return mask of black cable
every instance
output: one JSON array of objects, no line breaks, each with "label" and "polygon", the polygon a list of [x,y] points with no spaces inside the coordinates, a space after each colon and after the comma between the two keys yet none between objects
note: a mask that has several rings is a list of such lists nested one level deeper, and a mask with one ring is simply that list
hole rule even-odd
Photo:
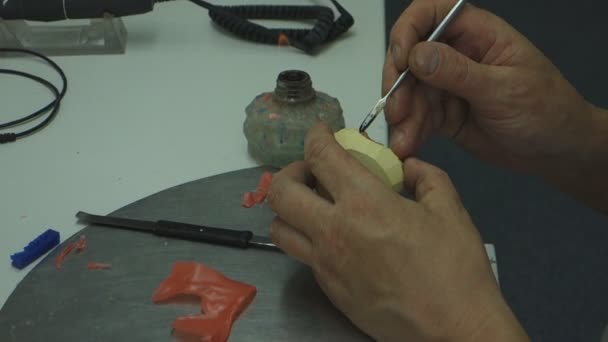
[{"label": "black cable", "polygon": [[[218,25],[240,37],[254,42],[277,45],[282,43],[286,43],[307,53],[312,54],[320,45],[333,41],[352,27],[355,19],[335,0],[331,0],[340,14],[339,18],[334,21],[334,13],[332,9],[324,6],[290,6],[261,5],[223,6],[214,5],[202,0],[189,0],[192,2],[208,10],[210,18]],[[299,29],[270,29],[250,21],[247,19],[272,19],[289,20],[316,19],[315,23],[311,30]]]},{"label": "black cable", "polygon": [[[46,80],[35,75],[15,70],[7,69],[0,69],[0,73],[14,75],[30,79],[35,81],[38,83],[43,85],[48,88],[54,93],[55,99],[59,96],[60,92],[53,84]],[[44,107],[33,113],[25,117],[6,123],[0,124],[0,129],[4,129],[24,123],[34,119],[43,113],[47,111],[54,105],[54,101]]]},{"label": "black cable", "polygon": [[62,80],[62,88],[60,92],[57,87],[47,80],[35,75],[17,70],[5,69],[0,69],[0,74],[6,74],[13,75],[30,79],[46,87],[54,93],[55,99],[45,106],[31,114],[16,120],[0,124],[0,129],[4,129],[16,126],[30,121],[42,116],[50,110],[49,115],[41,122],[33,127],[18,133],[0,133],[0,144],[16,141],[40,130],[47,126],[56,116],[60,107],[60,104],[67,90],[67,79],[64,72],[57,64],[47,57],[34,51],[25,49],[7,48],[0,48],[0,53],[17,53],[31,55],[39,58],[43,60],[49,65],[58,73]]}]

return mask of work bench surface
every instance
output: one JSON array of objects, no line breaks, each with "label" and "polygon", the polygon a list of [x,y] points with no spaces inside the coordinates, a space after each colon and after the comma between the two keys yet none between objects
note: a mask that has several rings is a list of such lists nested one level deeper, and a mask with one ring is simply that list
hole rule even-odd
[{"label": "work bench surface", "polygon": [[[261,45],[240,40],[213,26],[206,11],[186,1],[159,3],[153,13],[124,18],[129,36],[125,55],[51,57],[65,70],[70,85],[58,116],[48,128],[16,143],[0,145],[2,204],[0,208],[0,223],[3,233],[0,246],[5,263],[0,264],[0,307],[35,264],[19,272],[10,266],[9,257],[49,227],[61,232],[62,242],[83,228],[74,216],[79,209],[105,215],[160,191],[214,175],[257,166],[249,156],[242,128],[245,117],[244,109],[256,95],[273,89],[278,72],[296,68],[310,73],[314,87],[340,99],[347,127],[356,127],[380,96],[381,74],[389,29],[409,1],[341,1],[356,21],[350,32],[312,57],[292,48]],[[534,341],[598,341],[608,320],[608,220],[539,180],[479,162],[446,139],[433,137],[417,156],[448,171],[485,242],[495,244],[501,290]],[[589,101],[608,108],[606,89],[608,49],[605,39],[608,2],[596,0],[566,1],[524,0],[480,0],[473,3],[496,13],[519,29],[552,60]],[[1,122],[32,112],[52,98],[47,90],[28,80],[2,75],[0,81]],[[0,68],[12,67],[46,76],[58,83],[56,75],[43,64],[22,58],[0,59]],[[387,125],[379,118],[368,131],[378,141],[387,142]],[[248,4],[304,4],[295,0],[249,0]],[[331,5],[330,1],[312,0],[305,3]],[[243,4],[232,0],[224,4]]]}]

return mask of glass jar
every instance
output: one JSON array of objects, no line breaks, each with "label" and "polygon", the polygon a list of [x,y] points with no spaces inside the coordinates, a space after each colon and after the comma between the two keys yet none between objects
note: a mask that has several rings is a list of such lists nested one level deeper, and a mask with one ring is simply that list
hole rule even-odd
[{"label": "glass jar", "polygon": [[262,93],[255,97],[245,110],[246,116],[243,129],[248,143],[248,151],[253,158],[263,165],[281,168],[293,162],[304,158],[304,142],[308,130],[320,120],[327,122],[334,132],[345,127],[343,112],[338,99],[313,88],[311,79],[308,73],[298,70],[288,70],[280,73],[277,77],[275,91]]}]

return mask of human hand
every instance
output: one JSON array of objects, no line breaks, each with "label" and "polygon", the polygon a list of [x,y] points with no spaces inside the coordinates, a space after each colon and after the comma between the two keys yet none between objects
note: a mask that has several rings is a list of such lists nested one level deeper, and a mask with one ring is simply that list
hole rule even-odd
[{"label": "human hand", "polygon": [[409,66],[413,75],[390,98],[385,109],[386,119],[392,130],[391,148],[402,159],[413,154],[423,141],[436,131],[451,137],[457,133],[456,142],[484,160],[524,171],[534,171],[548,160],[561,159],[580,154],[589,144],[588,133],[593,130],[593,108],[562,76],[555,66],[528,40],[500,18],[468,3],[443,33],[441,42],[422,42],[448,13],[457,0],[414,0],[393,27],[383,73],[383,93],[387,92],[402,71]]},{"label": "human hand", "polygon": [[[419,160],[409,159],[404,164],[406,186],[415,196],[415,201],[406,199],[390,189],[358,162],[336,142],[328,126],[319,124],[308,133],[305,146],[305,161],[289,165],[274,176],[267,199],[270,207],[278,214],[271,227],[272,240],[287,254],[310,266],[320,286],[335,305],[361,329],[375,339],[383,341],[415,341],[435,338],[439,340],[496,341],[525,341],[525,336],[500,294],[480,237],[448,177],[444,172]],[[329,201],[314,191],[315,184],[323,185],[333,200]]]}]

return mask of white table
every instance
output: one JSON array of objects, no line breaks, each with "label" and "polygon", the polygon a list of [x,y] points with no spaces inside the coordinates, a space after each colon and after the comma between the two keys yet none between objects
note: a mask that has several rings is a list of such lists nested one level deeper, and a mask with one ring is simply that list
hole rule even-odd
[{"label": "white table", "polygon": [[[57,57],[53,59],[63,67],[69,80],[69,88],[58,117],[49,127],[30,137],[12,144],[0,145],[0,230],[2,234],[0,241],[0,306],[4,304],[13,289],[35,264],[21,271],[12,268],[9,257],[50,226],[60,232],[62,241],[81,229],[74,216],[78,210],[106,214],[143,197],[182,183],[220,173],[256,165],[248,155],[242,130],[245,106],[259,93],[273,89],[277,73],[287,69],[300,69],[310,73],[315,88],[329,93],[341,100],[347,127],[357,127],[365,114],[380,96],[381,70],[384,57],[384,8],[382,0],[341,1],[357,21],[347,38],[333,43],[320,55],[312,57],[293,49],[254,44],[237,39],[213,27],[206,11],[186,1],[157,4],[154,13],[124,19],[130,34],[126,55]],[[0,75],[0,121],[4,122],[30,112],[50,99],[49,92],[31,81]],[[54,78],[54,73],[42,64],[21,59],[0,60],[0,68],[12,66]],[[221,1],[226,4],[332,4],[328,1],[266,0]],[[380,117],[368,131],[374,139],[387,142],[386,124]]]}]

